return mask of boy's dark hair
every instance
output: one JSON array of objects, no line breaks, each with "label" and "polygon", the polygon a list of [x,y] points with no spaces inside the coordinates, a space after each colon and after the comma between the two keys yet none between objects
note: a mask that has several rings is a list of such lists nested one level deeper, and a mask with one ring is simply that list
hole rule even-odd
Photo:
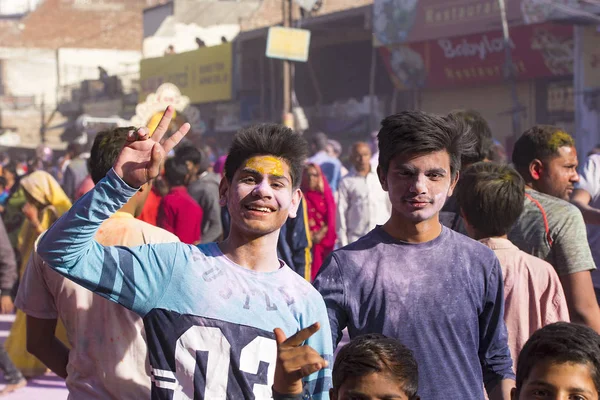
[{"label": "boy's dark hair", "polygon": [[451,112],[450,115],[461,120],[468,127],[476,142],[475,148],[470,152],[463,154],[461,161],[463,168],[471,164],[482,161],[489,157],[489,154],[493,144],[492,133],[488,123],[478,111],[470,109],[466,110],[456,110]]},{"label": "boy's dark hair", "polygon": [[175,153],[175,158],[182,160],[184,162],[190,161],[190,162],[199,167],[199,172],[202,173],[208,169],[208,159],[203,151],[191,145],[187,145],[176,148]]},{"label": "boy's dark hair", "polygon": [[276,124],[260,124],[243,129],[236,134],[231,145],[225,165],[225,176],[228,181],[232,182],[235,172],[249,159],[255,156],[266,155],[270,155],[284,160],[288,163],[293,187],[298,188],[301,182],[303,167],[308,152],[307,143],[303,136],[282,125]]},{"label": "boy's dark hair", "polygon": [[461,158],[463,154],[472,152],[476,144],[474,137],[468,133],[468,129],[462,121],[451,115],[445,117],[418,111],[405,111],[387,117],[381,122],[382,126],[378,134],[379,164],[384,174],[388,171],[391,160],[396,156],[402,154],[423,154],[446,150],[450,157],[450,167],[453,178],[461,168]]},{"label": "boy's dark hair", "polygon": [[588,365],[597,391],[600,392],[600,336],[592,329],[586,326],[572,323],[558,322],[544,327],[534,333],[526,343],[520,353],[517,365],[516,382],[517,393],[521,390],[524,383],[535,366],[539,363],[548,361],[556,364],[571,363]]},{"label": "boy's dark hair", "polygon": [[538,159],[544,162],[558,155],[559,148],[567,146],[571,147],[575,146],[575,141],[569,134],[562,129],[558,127],[550,125],[536,125],[524,132],[514,145],[514,149],[512,155],[512,161],[516,169],[527,179],[530,177],[529,170],[529,165],[533,160]]},{"label": "boy's dark hair", "polygon": [[402,385],[403,389],[409,400],[417,399],[418,383],[418,366],[412,352],[398,341],[380,334],[366,334],[353,339],[339,351],[334,363],[332,377],[334,390],[338,391],[344,382],[374,373],[384,372],[389,374]]},{"label": "boy's dark hair", "polygon": [[6,187],[7,183],[7,181],[5,177],[1,176],[0,177],[0,186],[5,187]]},{"label": "boy's dark hair", "polygon": [[502,236],[506,234],[521,214],[524,207],[525,184],[522,177],[515,169],[508,165],[489,162],[478,162],[463,171],[457,185],[457,201],[469,224],[485,237],[493,237]]},{"label": "boy's dark hair", "polygon": [[170,187],[180,186],[185,185],[188,172],[185,162],[181,159],[173,157],[167,159],[164,166],[164,176],[166,180]]},{"label": "boy's dark hair", "polygon": [[99,132],[95,138],[90,152],[90,156],[87,163],[88,170],[94,183],[96,184],[105,177],[112,167],[124,145],[126,141],[128,132],[137,128],[131,126],[116,128]]}]

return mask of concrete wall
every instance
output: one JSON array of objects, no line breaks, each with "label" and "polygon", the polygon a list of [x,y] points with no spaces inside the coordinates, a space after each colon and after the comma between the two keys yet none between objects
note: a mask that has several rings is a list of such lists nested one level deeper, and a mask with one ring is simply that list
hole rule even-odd
[{"label": "concrete wall", "polygon": [[154,35],[159,28],[163,21],[169,16],[173,15],[174,11],[174,3],[169,3],[154,7],[144,10],[143,15],[143,34],[144,38]]},{"label": "concrete wall", "polygon": [[3,73],[5,94],[16,96],[35,96],[37,104],[41,103],[42,97],[47,105],[55,105],[57,85],[62,86],[78,85],[82,80],[99,78],[98,66],[105,68],[110,75],[118,75],[122,76],[125,89],[131,85],[131,81],[139,78],[139,62],[142,54],[138,51],[107,50],[99,49],[59,49],[58,56],[60,82],[57,81],[57,56],[56,51],[48,49],[28,49],[0,48],[0,58],[3,62]]}]

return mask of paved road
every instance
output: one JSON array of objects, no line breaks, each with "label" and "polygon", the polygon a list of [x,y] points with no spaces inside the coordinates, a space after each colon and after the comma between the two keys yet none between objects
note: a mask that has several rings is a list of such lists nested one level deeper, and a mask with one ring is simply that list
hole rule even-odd
[{"label": "paved road", "polygon": [[[53,374],[47,374],[45,376],[28,381],[27,387],[21,389],[11,394],[1,397],[1,399],[12,400],[66,400],[68,393],[65,385],[64,380]],[[7,336],[14,317],[13,315],[0,315],[0,344],[3,344]],[[4,380],[0,377],[0,391],[4,386]]]}]

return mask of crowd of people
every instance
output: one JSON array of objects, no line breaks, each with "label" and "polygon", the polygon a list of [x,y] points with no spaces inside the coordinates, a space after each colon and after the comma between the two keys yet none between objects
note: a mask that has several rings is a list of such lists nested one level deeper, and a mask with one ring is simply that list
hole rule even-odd
[{"label": "crowd of people", "polygon": [[[3,163],[0,200],[0,305],[2,313],[18,312],[4,349],[0,349],[0,366],[7,384],[2,395],[21,388],[27,379],[52,371],[66,380],[71,399],[102,399],[420,399],[600,399],[600,276],[595,269],[600,256],[600,154],[590,153],[580,171],[574,139],[560,127],[539,124],[525,131],[514,145],[510,164],[485,119],[474,110],[460,110],[443,116],[408,110],[385,118],[379,131],[349,148],[346,167],[341,144],[321,133],[302,135],[275,123],[244,128],[235,135],[227,154],[211,164],[205,152],[182,141],[191,127],[186,123],[175,132],[168,131],[174,110],[168,107],[156,129],[126,127],[99,132],[86,158],[77,145],[70,145],[61,167],[47,170],[35,163],[26,171],[7,160]],[[338,347],[346,334],[350,342]]]}]

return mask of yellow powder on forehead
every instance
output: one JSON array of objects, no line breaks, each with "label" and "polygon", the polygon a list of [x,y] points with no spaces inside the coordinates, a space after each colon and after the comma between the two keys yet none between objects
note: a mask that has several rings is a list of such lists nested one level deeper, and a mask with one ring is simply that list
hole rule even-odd
[{"label": "yellow powder on forehead", "polygon": [[256,156],[251,158],[246,162],[245,167],[256,171],[262,174],[280,176],[284,176],[283,164],[281,160],[275,157],[271,156]]},{"label": "yellow powder on forehead", "polygon": [[550,149],[554,152],[558,151],[559,148],[565,146],[573,146],[574,144],[573,138],[569,134],[561,130],[559,130],[553,133],[548,141],[548,145]]}]

